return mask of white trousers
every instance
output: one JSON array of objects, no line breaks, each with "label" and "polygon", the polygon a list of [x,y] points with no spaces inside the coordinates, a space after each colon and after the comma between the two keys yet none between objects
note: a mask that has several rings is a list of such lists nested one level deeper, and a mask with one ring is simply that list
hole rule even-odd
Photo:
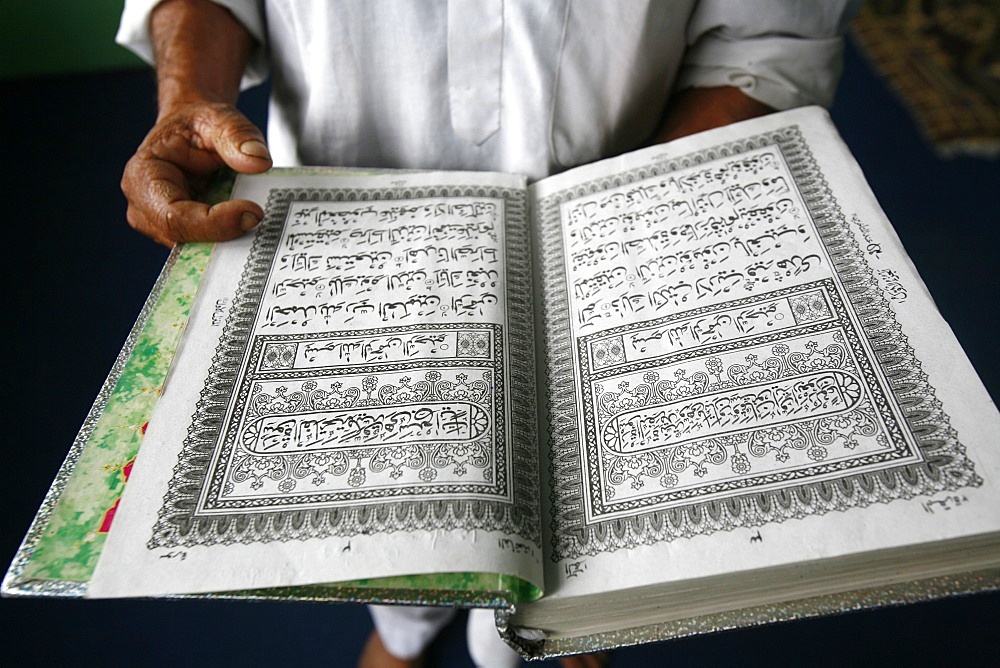
[{"label": "white trousers", "polygon": [[[370,605],[369,609],[375,626],[387,650],[399,659],[413,659],[423,653],[437,635],[453,618],[456,612],[455,608],[420,606],[392,606]],[[520,656],[501,639],[495,626],[493,609],[471,609],[468,616],[467,631],[467,641],[469,653],[475,665],[482,668],[512,668],[521,664]]]}]

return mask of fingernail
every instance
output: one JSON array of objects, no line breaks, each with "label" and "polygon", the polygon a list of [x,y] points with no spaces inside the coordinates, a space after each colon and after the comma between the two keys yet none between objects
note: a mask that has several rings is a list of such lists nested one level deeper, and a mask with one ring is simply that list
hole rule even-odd
[{"label": "fingernail", "polygon": [[258,140],[249,140],[240,145],[240,151],[244,154],[253,157],[270,160],[271,158],[268,148],[264,143]]},{"label": "fingernail", "polygon": [[244,231],[249,231],[258,225],[260,221],[255,215],[249,212],[246,212],[242,214],[240,221],[240,228]]}]

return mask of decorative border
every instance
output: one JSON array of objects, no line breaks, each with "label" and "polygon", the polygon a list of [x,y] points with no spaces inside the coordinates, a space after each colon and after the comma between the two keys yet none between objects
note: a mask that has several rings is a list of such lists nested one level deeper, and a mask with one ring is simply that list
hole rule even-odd
[{"label": "decorative border", "polygon": [[[791,126],[564,190],[543,200],[538,206],[543,289],[546,296],[547,370],[550,381],[550,467],[553,543],[552,557],[555,561],[664,541],[824,513],[981,484],[945,414],[848,227],[840,208],[797,127]],[[860,336],[867,339],[888,384],[888,400],[904,421],[902,428],[920,460],[872,472],[830,473],[823,479],[749,491],[731,491],[706,498],[698,496],[672,506],[608,520],[588,520],[582,511],[595,488],[583,477],[588,469],[580,453],[585,447],[595,457],[592,441],[581,446],[572,355],[586,352],[575,349],[569,333],[569,296],[567,292],[559,207],[567,201],[772,145],[779,149],[840,280],[839,293],[857,315]],[[878,382],[868,371],[865,383],[870,386]]]},{"label": "decorative border", "polygon": [[[583,365],[583,386],[598,392],[584,391],[583,404],[588,462],[600,462],[600,470],[589,475],[588,504],[594,518],[686,505],[693,498],[752,493],[763,488],[895,462],[914,459],[914,451],[875,376],[842,302],[833,290],[833,281],[826,280],[741,299],[724,305],[676,314],[644,325],[683,320],[694,314],[777,301],[777,297],[799,305],[808,294],[825,303],[797,311],[795,326],[788,330],[693,349],[595,371]],[[595,428],[637,411],[655,411],[692,416],[694,407],[713,409],[723,403],[730,409],[730,431],[660,451],[613,453],[598,444],[606,441]],[[830,383],[822,391],[830,406],[817,410],[816,418],[794,420],[777,408],[764,417],[765,427],[749,432],[745,424],[751,416],[738,414],[741,405],[727,400],[727,396],[753,394],[766,385],[785,385],[792,390],[813,387],[817,379]],[[842,434],[852,441],[852,451],[860,441],[869,440],[868,453],[827,461],[830,447]],[[659,493],[648,492],[618,501],[612,483],[629,483],[637,491],[657,478],[662,488]],[[579,339],[580,359],[586,361],[589,338],[616,336],[639,327],[626,326]],[[610,390],[622,376],[642,374],[644,384]],[[703,482],[681,486],[679,476],[692,473]],[[714,481],[708,472],[731,468],[733,474]],[[664,368],[678,368],[673,379],[662,378]],[[769,464],[770,471],[750,474],[760,464]],[[781,394],[795,408],[793,390]],[[879,434],[878,452],[871,452],[871,441]],[[737,362],[724,366],[722,357],[737,358]],[[827,341],[821,348],[815,341]]]},{"label": "decorative border", "polygon": [[[258,230],[204,388],[147,548],[238,543],[245,544],[380,532],[446,529],[481,529],[516,533],[539,544],[541,531],[538,506],[534,392],[533,325],[531,321],[529,248],[525,191],[489,186],[439,186],[420,188],[370,189],[274,189],[269,196],[266,218]],[[254,384],[236,385],[241,368],[255,368],[249,357],[261,353],[265,338],[249,339],[292,201],[383,201],[434,197],[490,197],[504,200],[507,267],[507,327],[493,329],[495,366],[484,360],[465,359],[450,363],[423,362],[412,369],[430,375],[441,372],[434,369],[476,366],[493,375],[496,403],[502,408],[509,396],[512,415],[494,414],[499,439],[510,439],[510,443],[494,444],[497,453],[510,453],[497,457],[498,471],[506,476],[506,481],[495,481],[496,488],[475,490],[481,498],[367,498],[365,505],[336,503],[330,498],[293,509],[253,508],[221,514],[206,513],[205,499],[218,498],[220,478],[211,463],[232,449],[232,431],[223,425],[225,415],[241,416]]]},{"label": "decorative border", "polygon": [[[484,350],[489,356],[472,364],[458,355],[446,360],[353,365],[343,369],[306,370],[278,373],[261,369],[262,352],[279,340],[293,346],[296,342],[332,338],[326,334],[255,336],[250,347],[248,370],[234,395],[232,415],[215,451],[198,509],[202,513],[243,512],[304,505],[357,504],[408,496],[477,495],[510,500],[508,451],[505,430],[505,377],[502,364],[502,328],[496,325],[422,325],[351,332],[351,336],[399,335],[423,332],[454,332],[460,338],[483,333],[492,344]],[[307,418],[323,414],[356,426],[362,432],[353,447],[303,448],[301,443],[291,443],[292,452],[263,453],[244,442],[267,425],[277,419]],[[400,417],[414,414],[414,406],[438,416],[464,408],[476,425],[479,436],[452,440],[417,438],[408,443],[393,438],[389,445],[377,441],[397,422]],[[435,482],[448,469],[462,478],[470,468],[483,470],[484,483]],[[408,473],[410,487],[380,486],[367,478],[383,473],[382,485],[401,477]],[[235,484],[249,482],[252,489],[275,488],[268,493],[233,495]],[[292,491],[308,480],[326,491]],[[329,479],[346,481],[346,488],[330,489]],[[379,422],[378,417],[391,413],[397,419]]]}]

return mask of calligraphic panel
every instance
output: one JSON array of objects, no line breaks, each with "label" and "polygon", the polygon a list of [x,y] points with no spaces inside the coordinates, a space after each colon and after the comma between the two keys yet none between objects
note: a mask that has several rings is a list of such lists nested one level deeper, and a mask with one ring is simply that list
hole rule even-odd
[{"label": "calligraphic panel", "polygon": [[[263,336],[254,338],[248,366],[259,370],[244,376],[198,511],[206,513],[225,513],[238,509],[318,506],[355,501],[443,495],[511,499],[508,452],[505,442],[500,326],[483,325],[461,328],[445,325],[373,330],[365,336],[352,335],[339,342],[336,336]],[[367,351],[368,361],[317,368],[303,355],[301,366],[276,367],[266,359],[274,350],[365,341],[376,343],[382,339],[398,344],[401,360]],[[448,355],[435,355],[430,366],[417,353],[425,339],[439,340]]]},{"label": "calligraphic panel", "polygon": [[[696,322],[691,331],[701,344],[676,352],[667,342],[658,358],[647,353],[638,360],[606,364],[598,373],[585,368],[584,416],[588,429],[588,459],[597,462],[593,499],[594,517],[609,517],[646,508],[665,508],[688,504],[693,496],[703,499],[782,487],[797,481],[813,481],[883,468],[887,463],[919,463],[918,448],[894,412],[881,385],[865,381],[876,376],[830,280],[729,303],[724,310],[705,309],[706,317],[687,313],[671,319],[602,333],[601,339],[631,339],[636,332],[667,331],[669,335]],[[697,327],[706,321],[727,323],[734,313],[732,332]],[[812,318],[790,306],[805,295],[812,301]],[[771,318],[754,322],[752,313],[771,312]],[[596,347],[583,336],[580,345],[592,350]]]},{"label": "calligraphic panel", "polygon": [[538,538],[537,495],[517,479],[517,470],[534,471],[535,444],[530,422],[511,420],[511,412],[533,413],[530,354],[511,360],[511,342],[522,348],[531,337],[530,319],[509,317],[508,313],[530,314],[524,193],[506,188],[445,186],[424,189],[344,190],[272,189],[265,219],[256,237],[232,303],[226,305],[225,329],[150,545],[155,547],[237,541],[247,543],[380,531],[452,528],[504,530]]},{"label": "calligraphic panel", "polygon": [[552,416],[552,502],[556,560],[890,501],[979,483],[889,305],[797,128],[788,128],[654,164],[550,194],[540,204]]}]

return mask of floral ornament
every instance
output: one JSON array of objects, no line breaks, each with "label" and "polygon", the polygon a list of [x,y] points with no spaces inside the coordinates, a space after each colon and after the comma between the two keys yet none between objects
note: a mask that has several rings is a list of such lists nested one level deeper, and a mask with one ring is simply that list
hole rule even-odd
[{"label": "floral ornament", "polygon": [[280,480],[288,475],[289,469],[283,456],[251,456],[247,453],[241,452],[235,457],[231,477],[233,483],[243,483],[250,479],[250,489],[257,490],[263,487],[264,479]]},{"label": "floral ornament", "polygon": [[[317,381],[309,379],[302,382],[299,390],[291,392],[286,397],[285,392],[281,392],[280,396],[287,400],[288,405],[286,410],[290,412],[299,412],[313,410],[322,406],[322,400],[325,398],[326,392],[318,389]],[[286,388],[279,388],[280,391]],[[316,406],[318,402],[321,406]]]},{"label": "floral ornament", "polygon": [[788,301],[796,324],[812,322],[830,317],[830,312],[825,300],[819,291],[789,296]]},{"label": "floral ornament", "polygon": [[745,475],[749,473],[751,469],[750,461],[746,454],[738,452],[731,458],[731,467],[734,473],[738,475]]},{"label": "floral ornament", "polygon": [[423,381],[419,381],[415,384],[414,388],[417,394],[418,400],[426,400],[436,398],[437,388],[437,383],[441,380],[442,376],[439,372],[433,370],[425,373]]},{"label": "floral ornament", "polygon": [[657,372],[646,372],[642,378],[643,382],[632,389],[630,381],[622,380],[617,385],[618,392],[611,391],[605,392],[600,384],[596,385],[601,422],[605,423],[616,415],[634,408],[665,403],[681,398],[703,394],[708,386],[708,375],[700,370],[688,376],[686,369],[679,368],[674,371],[674,380],[661,380]]},{"label": "floral ornament", "polygon": [[[636,391],[631,391],[629,381],[622,381],[617,385],[619,392],[608,392],[599,397],[599,404],[609,416],[637,407],[642,406],[646,404],[646,396],[639,396]],[[640,386],[640,392],[646,389],[646,386]]]},{"label": "floral ornament", "polygon": [[487,357],[489,352],[490,340],[489,332],[482,332],[462,331],[457,333],[457,352],[459,357]]},{"label": "floral ornament", "polygon": [[805,344],[806,352],[792,352],[787,356],[788,363],[796,372],[800,373],[810,371],[826,369],[837,369],[844,368],[847,362],[847,352],[844,346],[836,343],[828,345],[821,349],[816,341],[809,341]]},{"label": "floral ornament", "polygon": [[356,387],[344,388],[343,382],[335,381],[330,384],[329,389],[321,395],[315,395],[313,403],[317,409],[349,408],[355,405],[360,397],[360,390]]},{"label": "floral ornament", "polygon": [[380,388],[378,395],[379,401],[383,404],[399,404],[416,402],[418,398],[417,390],[411,386],[412,379],[408,376],[400,379],[398,385],[385,385]]},{"label": "floral ornament", "polygon": [[628,481],[631,488],[637,490],[643,488],[645,484],[644,478],[650,478],[655,479],[664,472],[664,461],[654,453],[646,452],[627,456],[615,455],[609,455],[605,456],[606,474],[609,482],[613,485],[619,485]]},{"label": "floral ornament", "polygon": [[433,383],[433,390],[436,398],[442,400],[458,400],[482,403],[490,396],[490,385],[484,380],[470,381],[467,374],[461,373],[456,375],[454,382],[439,380]]},{"label": "floral ornament", "polygon": [[[817,424],[816,435],[816,441],[822,445],[833,445],[839,438],[844,448],[852,451],[861,445],[857,437],[871,437],[880,434],[874,414],[874,409],[868,401],[864,401],[848,412],[819,420]],[[861,390],[858,383],[853,382],[845,388],[845,394],[860,394]]]},{"label": "floral ornament", "polygon": [[366,477],[365,469],[359,465],[351,469],[348,479],[348,484],[353,487],[359,487],[364,484]]},{"label": "floral ornament", "polygon": [[721,383],[721,375],[723,371],[723,363],[719,357],[711,357],[705,360],[705,365],[709,373],[715,377],[717,383]]},{"label": "floral ornament", "polygon": [[775,357],[767,357],[761,362],[757,355],[752,353],[745,356],[746,364],[737,363],[730,365],[726,372],[729,381],[736,386],[744,386],[778,379],[782,374],[783,365],[781,360]]},{"label": "floral ornament", "polygon": [[[249,409],[249,416],[288,412],[291,408],[291,404],[286,395],[288,388],[284,386],[280,386],[274,390],[274,395],[265,394],[261,388],[251,399]],[[259,384],[255,386],[255,390],[261,387]]]},{"label": "floral ornament", "polygon": [[266,415],[299,412],[352,406],[356,401],[358,394],[357,388],[342,390],[342,384],[338,382],[331,385],[329,391],[319,389],[316,380],[305,380],[300,386],[299,390],[289,392],[289,388],[283,385],[273,390],[273,394],[268,394],[260,383],[254,384],[252,395],[248,403],[247,417],[254,418]]},{"label": "floral ornament", "polygon": [[828,456],[828,452],[826,448],[816,444],[807,449],[806,453],[809,458],[815,461],[822,461]]},{"label": "floral ornament", "polygon": [[803,450],[808,446],[810,440],[798,425],[790,424],[756,430],[750,436],[747,442],[747,448],[754,457],[760,458],[772,453],[775,459],[780,462],[787,462],[790,457],[788,449]]},{"label": "floral ornament", "polygon": [[338,477],[346,474],[350,466],[350,458],[343,452],[319,452],[307,454],[301,459],[293,472],[294,477],[303,479],[312,475],[312,484],[319,485],[325,482],[327,473]]},{"label": "floral ornament", "polygon": [[[266,383],[254,383],[246,414],[249,420],[241,435],[233,461],[230,495],[245,484],[254,490],[261,490],[269,478],[279,483],[281,491],[291,491],[300,479],[314,487],[340,483],[356,488],[371,484],[374,480],[419,478],[425,482],[435,480],[444,468],[457,478],[475,474],[490,483],[492,475],[488,468],[492,460],[492,447],[489,439],[478,442],[442,443],[428,447],[412,444],[377,443],[357,449],[304,452],[296,428],[296,415],[322,409],[350,408],[363,405],[389,406],[428,401],[451,401],[455,424],[447,423],[445,429],[467,428],[476,434],[490,434],[492,420],[486,406],[492,402],[491,372],[487,370],[475,373],[484,380],[474,380],[470,373],[457,372],[447,380],[439,370],[423,372],[423,380],[416,383],[408,376],[401,377],[397,384],[384,383],[379,375],[361,377],[354,386],[345,387],[342,381],[324,381],[312,378],[268,388]],[[280,415],[289,419],[265,421],[259,418]],[[368,478],[369,473],[380,474],[386,477]],[[262,442],[267,452],[259,450]]]},{"label": "floral ornament", "polygon": [[489,464],[491,460],[488,446],[482,442],[475,442],[471,443],[459,443],[436,446],[431,456],[431,462],[436,468],[441,469],[452,467],[452,473],[460,477],[467,474],[469,466],[478,469],[485,469]]},{"label": "floral ornament", "polygon": [[403,476],[403,467],[415,469],[423,465],[426,459],[423,449],[415,445],[395,445],[388,447],[380,448],[372,457],[369,463],[369,468],[377,474],[389,468],[391,479],[397,479]]},{"label": "floral ornament", "polygon": [[594,342],[591,349],[594,362],[594,367],[598,369],[611,365],[620,363],[625,361],[624,348],[621,336]]},{"label": "floral ornament", "polygon": [[264,349],[261,361],[261,368],[266,369],[291,369],[294,365],[297,348],[297,344],[293,343],[269,343]]},{"label": "floral ornament", "polygon": [[372,399],[372,395],[378,383],[378,378],[375,376],[366,376],[362,381],[362,391],[365,392],[367,399],[362,403],[365,405],[371,405],[377,403]]},{"label": "floral ornament", "polygon": [[695,396],[704,393],[708,383],[708,376],[702,372],[697,372],[688,377],[686,369],[681,368],[674,371],[675,382],[666,381],[656,386],[656,393],[657,397],[667,401],[690,396]]}]

